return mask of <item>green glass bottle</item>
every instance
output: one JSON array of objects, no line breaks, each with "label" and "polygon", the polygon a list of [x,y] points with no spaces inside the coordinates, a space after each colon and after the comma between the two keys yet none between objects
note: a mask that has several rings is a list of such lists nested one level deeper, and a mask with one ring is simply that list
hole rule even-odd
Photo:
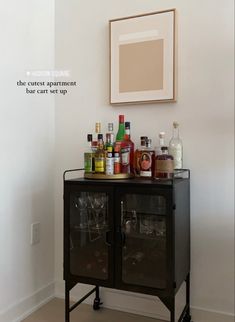
[{"label": "green glass bottle", "polygon": [[116,141],[123,141],[125,134],[125,128],[124,119],[124,115],[119,115],[119,124],[118,131],[116,137]]}]

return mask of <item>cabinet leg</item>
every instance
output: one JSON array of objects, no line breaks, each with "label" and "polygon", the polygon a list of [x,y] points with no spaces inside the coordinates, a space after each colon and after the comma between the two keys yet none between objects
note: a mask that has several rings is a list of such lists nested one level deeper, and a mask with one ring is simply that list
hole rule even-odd
[{"label": "cabinet leg", "polygon": [[65,282],[65,322],[70,322],[70,291],[68,283],[69,282]]},{"label": "cabinet leg", "polygon": [[100,300],[99,287],[100,286],[96,286],[95,293],[95,298],[93,304],[93,308],[94,310],[98,310],[100,309],[100,305],[102,304]]},{"label": "cabinet leg", "polygon": [[171,305],[170,316],[170,322],[175,322],[175,299],[174,297],[171,301]]}]

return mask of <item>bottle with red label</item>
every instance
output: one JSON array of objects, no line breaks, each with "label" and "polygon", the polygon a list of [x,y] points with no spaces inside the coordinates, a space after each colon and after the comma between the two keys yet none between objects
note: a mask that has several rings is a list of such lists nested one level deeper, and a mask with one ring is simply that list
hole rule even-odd
[{"label": "bottle with red label", "polygon": [[151,146],[151,139],[147,139],[146,142],[146,148],[141,151],[140,150],[139,161],[140,177],[151,178],[153,178],[155,174],[155,152],[153,148]]},{"label": "bottle with red label", "polygon": [[121,172],[124,173],[134,173],[134,144],[131,139],[130,136],[130,122],[125,122],[125,133],[123,141],[121,143]]}]

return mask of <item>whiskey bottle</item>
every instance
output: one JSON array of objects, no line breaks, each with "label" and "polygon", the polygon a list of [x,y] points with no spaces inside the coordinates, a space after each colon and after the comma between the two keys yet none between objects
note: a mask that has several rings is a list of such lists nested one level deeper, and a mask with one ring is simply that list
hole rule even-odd
[{"label": "whiskey bottle", "polygon": [[161,148],[162,152],[162,154],[156,156],[155,169],[155,177],[158,178],[171,178],[173,177],[174,167],[174,163],[173,156],[168,154],[168,148],[165,146]]},{"label": "whiskey bottle", "polygon": [[169,154],[173,156],[174,160],[174,169],[182,169],[183,167],[183,145],[181,140],[179,136],[179,123],[175,122],[173,122],[173,134],[171,139],[169,143]]},{"label": "whiskey bottle", "polygon": [[153,148],[151,146],[151,139],[147,139],[146,142],[146,148],[141,151],[140,154],[139,161],[140,173],[140,177],[145,177],[150,178],[154,177],[155,171],[155,152]]},{"label": "whiskey bottle", "polygon": [[149,138],[146,136],[141,136],[140,139],[140,145],[136,150],[134,154],[134,172],[136,176],[139,176],[140,174],[140,166],[139,162],[141,154],[141,150],[142,152],[146,147],[146,140]]}]

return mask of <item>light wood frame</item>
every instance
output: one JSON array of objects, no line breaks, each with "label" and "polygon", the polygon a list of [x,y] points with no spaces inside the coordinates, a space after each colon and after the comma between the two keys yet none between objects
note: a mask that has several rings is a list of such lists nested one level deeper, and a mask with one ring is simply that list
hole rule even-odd
[{"label": "light wood frame", "polygon": [[[109,100],[110,104],[115,105],[147,103],[172,102],[176,102],[176,71],[177,67],[176,60],[176,9],[167,9],[169,10],[160,11],[115,19],[109,20],[109,73],[110,81]],[[136,75],[142,76],[143,70],[145,75],[142,79]],[[149,65],[149,62],[153,64],[154,68]],[[163,45],[159,46],[161,40]],[[143,62],[143,66],[139,67]]]}]

